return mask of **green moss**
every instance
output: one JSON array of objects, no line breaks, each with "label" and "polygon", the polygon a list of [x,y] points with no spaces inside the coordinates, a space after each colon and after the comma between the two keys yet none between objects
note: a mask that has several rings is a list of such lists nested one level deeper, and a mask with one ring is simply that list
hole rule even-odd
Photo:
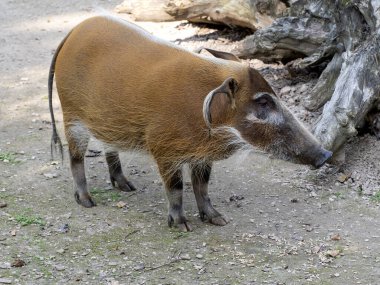
[{"label": "green moss", "polygon": [[28,215],[24,214],[19,214],[14,217],[17,222],[22,225],[20,226],[25,226],[29,225],[34,224],[42,226],[46,225],[42,218]]},{"label": "green moss", "polygon": [[377,194],[374,194],[371,198],[372,201],[378,203],[380,203],[380,190],[375,193]]},{"label": "green moss", "polygon": [[344,199],[345,198],[343,194],[344,193],[338,192],[337,192],[333,194],[336,198]]},{"label": "green moss", "polygon": [[115,201],[120,201],[120,200],[122,197],[121,193],[116,191],[109,190],[97,188],[92,188],[90,191],[90,192],[92,196],[97,202],[104,203],[108,201],[117,202]]},{"label": "green moss", "polygon": [[0,161],[6,162],[9,163],[15,163],[15,158],[14,153],[8,152],[0,152]]}]

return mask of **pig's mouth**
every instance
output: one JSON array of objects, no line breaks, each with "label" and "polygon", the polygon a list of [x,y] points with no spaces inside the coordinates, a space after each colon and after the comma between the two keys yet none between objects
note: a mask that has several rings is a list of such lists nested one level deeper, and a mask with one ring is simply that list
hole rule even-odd
[{"label": "pig's mouth", "polygon": [[321,167],[330,160],[333,154],[332,152],[327,150],[323,150],[323,152],[319,159],[315,161],[315,163],[311,165],[310,169],[314,170],[319,168]]},{"label": "pig's mouth", "polygon": [[314,152],[300,153],[296,151],[289,149],[289,147],[277,144],[274,144],[264,150],[272,155],[271,157],[298,164],[309,165],[311,169],[317,169],[321,167],[330,160],[333,154],[332,152],[324,149],[325,148],[320,147]]}]

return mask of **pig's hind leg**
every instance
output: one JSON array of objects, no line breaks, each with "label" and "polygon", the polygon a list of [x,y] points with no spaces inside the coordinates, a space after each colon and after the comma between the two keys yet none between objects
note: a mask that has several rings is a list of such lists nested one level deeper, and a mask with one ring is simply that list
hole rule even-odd
[{"label": "pig's hind leg", "polygon": [[84,160],[85,154],[90,136],[87,128],[79,121],[77,121],[70,123],[65,123],[65,128],[66,136],[68,143],[70,160],[70,164],[74,182],[75,198],[77,203],[85,207],[92,207],[96,205],[89,194],[87,189],[87,185],[85,173]]},{"label": "pig's hind leg", "polygon": [[133,184],[126,179],[123,173],[120,161],[118,152],[116,151],[106,151],[105,156],[106,154],[106,160],[108,165],[110,176],[110,180],[113,186],[115,187],[117,182],[117,184],[118,188],[122,191],[126,191],[127,192],[136,190],[136,189]]},{"label": "pig's hind leg", "polygon": [[227,220],[212,206],[211,201],[208,194],[208,184],[210,177],[212,165],[211,163],[205,163],[201,162],[203,163],[190,164],[191,172],[191,179],[196,200],[199,211],[200,217],[202,221],[207,221],[215,225],[223,226],[227,224]]}]

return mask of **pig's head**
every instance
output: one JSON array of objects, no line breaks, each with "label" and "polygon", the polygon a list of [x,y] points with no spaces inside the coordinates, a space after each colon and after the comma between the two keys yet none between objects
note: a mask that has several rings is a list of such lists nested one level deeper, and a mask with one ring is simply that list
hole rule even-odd
[{"label": "pig's head", "polygon": [[316,139],[296,118],[285,105],[281,102],[267,82],[256,70],[249,68],[249,76],[240,82],[239,79],[230,77],[225,80],[222,85],[209,93],[204,102],[203,114],[206,123],[211,129],[211,104],[213,97],[223,97],[228,99],[228,108],[231,110],[225,113],[232,113],[231,128],[242,140],[267,152],[280,159],[297,163],[312,165],[314,167],[319,168],[332,156],[332,152],[325,150]]}]

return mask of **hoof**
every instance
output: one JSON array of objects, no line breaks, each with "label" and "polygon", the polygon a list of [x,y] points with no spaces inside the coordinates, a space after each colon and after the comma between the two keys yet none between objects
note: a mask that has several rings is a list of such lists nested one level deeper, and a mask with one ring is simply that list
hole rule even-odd
[{"label": "hoof", "polygon": [[210,216],[206,215],[204,212],[200,212],[200,217],[202,221],[211,223],[211,224],[219,226],[223,226],[227,224],[228,222],[228,220],[220,214],[219,213],[215,211],[217,213],[212,213],[215,215],[213,216],[212,217],[210,213]]},{"label": "hoof", "polygon": [[169,227],[173,227],[178,228],[179,231],[184,232],[191,232],[193,230],[191,226],[187,220],[183,216],[180,220],[182,221],[178,223],[175,223],[173,218],[170,214],[168,217],[168,223]]},{"label": "hoof", "polygon": [[177,227],[179,230],[179,231],[184,232],[192,232],[193,230],[191,226],[188,222],[183,222],[185,223],[178,224]]},{"label": "hoof", "polygon": [[76,191],[74,195],[77,203],[87,208],[90,208],[96,206],[96,204],[91,197],[87,194],[86,197],[80,197],[78,193]]},{"label": "hoof", "polygon": [[135,191],[136,189],[134,185],[131,182],[127,181],[125,177],[121,177],[123,178],[121,179],[116,180],[115,178],[111,177],[111,182],[113,187],[117,187],[120,191],[127,192]]},{"label": "hoof", "polygon": [[217,216],[219,217],[216,217],[209,219],[209,222],[214,225],[221,226],[223,226],[227,224],[228,223],[227,219],[222,216]]}]

